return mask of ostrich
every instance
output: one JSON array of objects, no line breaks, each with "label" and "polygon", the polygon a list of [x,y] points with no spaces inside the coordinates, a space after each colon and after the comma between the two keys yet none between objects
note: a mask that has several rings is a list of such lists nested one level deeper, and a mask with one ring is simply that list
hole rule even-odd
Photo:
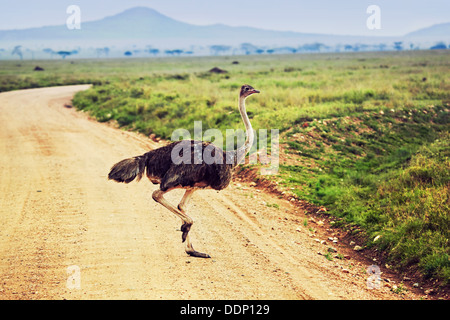
[{"label": "ostrich", "polygon": [[[194,249],[189,238],[189,232],[193,224],[192,218],[187,215],[187,206],[194,192],[199,189],[210,188],[217,190],[222,190],[228,186],[232,178],[233,170],[243,159],[253,145],[254,135],[252,127],[246,112],[245,103],[246,98],[259,91],[248,85],[243,85],[240,90],[239,99],[239,110],[246,129],[246,139],[244,145],[236,150],[226,152],[210,143],[201,141],[189,140],[181,140],[138,156],[120,161],[111,168],[108,178],[118,182],[129,183],[135,179],[140,180],[145,172],[150,181],[154,184],[159,184],[159,189],[153,192],[152,198],[182,219],[182,242],[185,242],[185,252],[191,256],[203,258],[211,258],[208,254],[199,252]],[[164,199],[164,194],[179,187],[186,190],[177,208]],[[189,152],[187,156],[190,161],[177,162],[173,161],[173,155],[178,156],[184,152],[186,145]],[[202,156],[207,150],[214,159],[212,163],[198,157],[201,149]]]}]

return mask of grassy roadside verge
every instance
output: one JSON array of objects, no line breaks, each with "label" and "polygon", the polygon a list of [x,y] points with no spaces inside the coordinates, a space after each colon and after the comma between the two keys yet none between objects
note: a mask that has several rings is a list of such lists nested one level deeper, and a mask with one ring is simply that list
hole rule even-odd
[{"label": "grassy roadside verge", "polygon": [[450,224],[450,140],[449,127],[450,119],[448,106],[430,106],[420,110],[404,109],[388,109],[375,112],[364,112],[350,116],[306,122],[293,128],[285,136],[285,161],[279,182],[288,189],[295,187],[294,193],[297,197],[328,208],[332,214],[339,218],[337,225],[351,230],[365,239],[366,247],[379,249],[397,269],[412,272],[419,271],[426,277],[440,280],[442,285],[449,284],[450,274],[449,228]]}]

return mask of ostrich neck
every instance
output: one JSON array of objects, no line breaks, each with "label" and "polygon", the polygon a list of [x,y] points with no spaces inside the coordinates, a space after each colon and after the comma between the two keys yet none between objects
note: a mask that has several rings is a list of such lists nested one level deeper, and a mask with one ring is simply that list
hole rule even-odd
[{"label": "ostrich neck", "polygon": [[243,146],[241,147],[237,150],[236,159],[236,165],[240,163],[245,157],[246,155],[249,151],[253,144],[254,138],[253,128],[252,127],[247,114],[245,104],[245,97],[239,97],[239,110],[246,129],[246,140]]}]

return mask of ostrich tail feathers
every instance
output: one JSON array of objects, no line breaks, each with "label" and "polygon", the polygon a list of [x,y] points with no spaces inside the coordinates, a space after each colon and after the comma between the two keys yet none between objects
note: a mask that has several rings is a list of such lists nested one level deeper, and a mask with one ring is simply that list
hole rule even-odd
[{"label": "ostrich tail feathers", "polygon": [[108,179],[117,181],[118,182],[128,183],[132,181],[137,178],[137,182],[141,179],[144,173],[145,169],[145,158],[141,156],[136,157],[123,160],[115,164],[111,169],[108,175]]}]

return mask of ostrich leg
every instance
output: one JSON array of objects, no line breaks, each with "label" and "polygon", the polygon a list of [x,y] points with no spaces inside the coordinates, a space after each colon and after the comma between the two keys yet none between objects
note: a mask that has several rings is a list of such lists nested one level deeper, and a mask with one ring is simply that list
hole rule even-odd
[{"label": "ostrich leg", "polygon": [[153,199],[181,218],[183,221],[183,225],[181,226],[182,236],[182,242],[186,242],[185,252],[188,254],[195,257],[207,258],[211,258],[208,254],[202,253],[194,250],[188,234],[191,228],[193,221],[185,212],[186,207],[194,191],[193,189],[187,189],[180,203],[177,208],[176,208],[166,200],[163,196],[166,192],[160,190],[156,190],[152,195]]},{"label": "ostrich leg", "polygon": [[[192,223],[190,224],[186,222],[185,221],[181,227],[181,231],[183,232],[182,238],[184,243],[185,240],[186,242],[186,249],[185,249],[188,254],[192,256],[206,258],[211,258],[208,254],[197,252],[193,247],[191,242],[190,241],[189,235],[188,233],[192,225]],[[195,190],[196,189],[187,189],[180,202],[178,206],[178,208],[182,213],[186,215],[187,207],[188,204]]]}]

